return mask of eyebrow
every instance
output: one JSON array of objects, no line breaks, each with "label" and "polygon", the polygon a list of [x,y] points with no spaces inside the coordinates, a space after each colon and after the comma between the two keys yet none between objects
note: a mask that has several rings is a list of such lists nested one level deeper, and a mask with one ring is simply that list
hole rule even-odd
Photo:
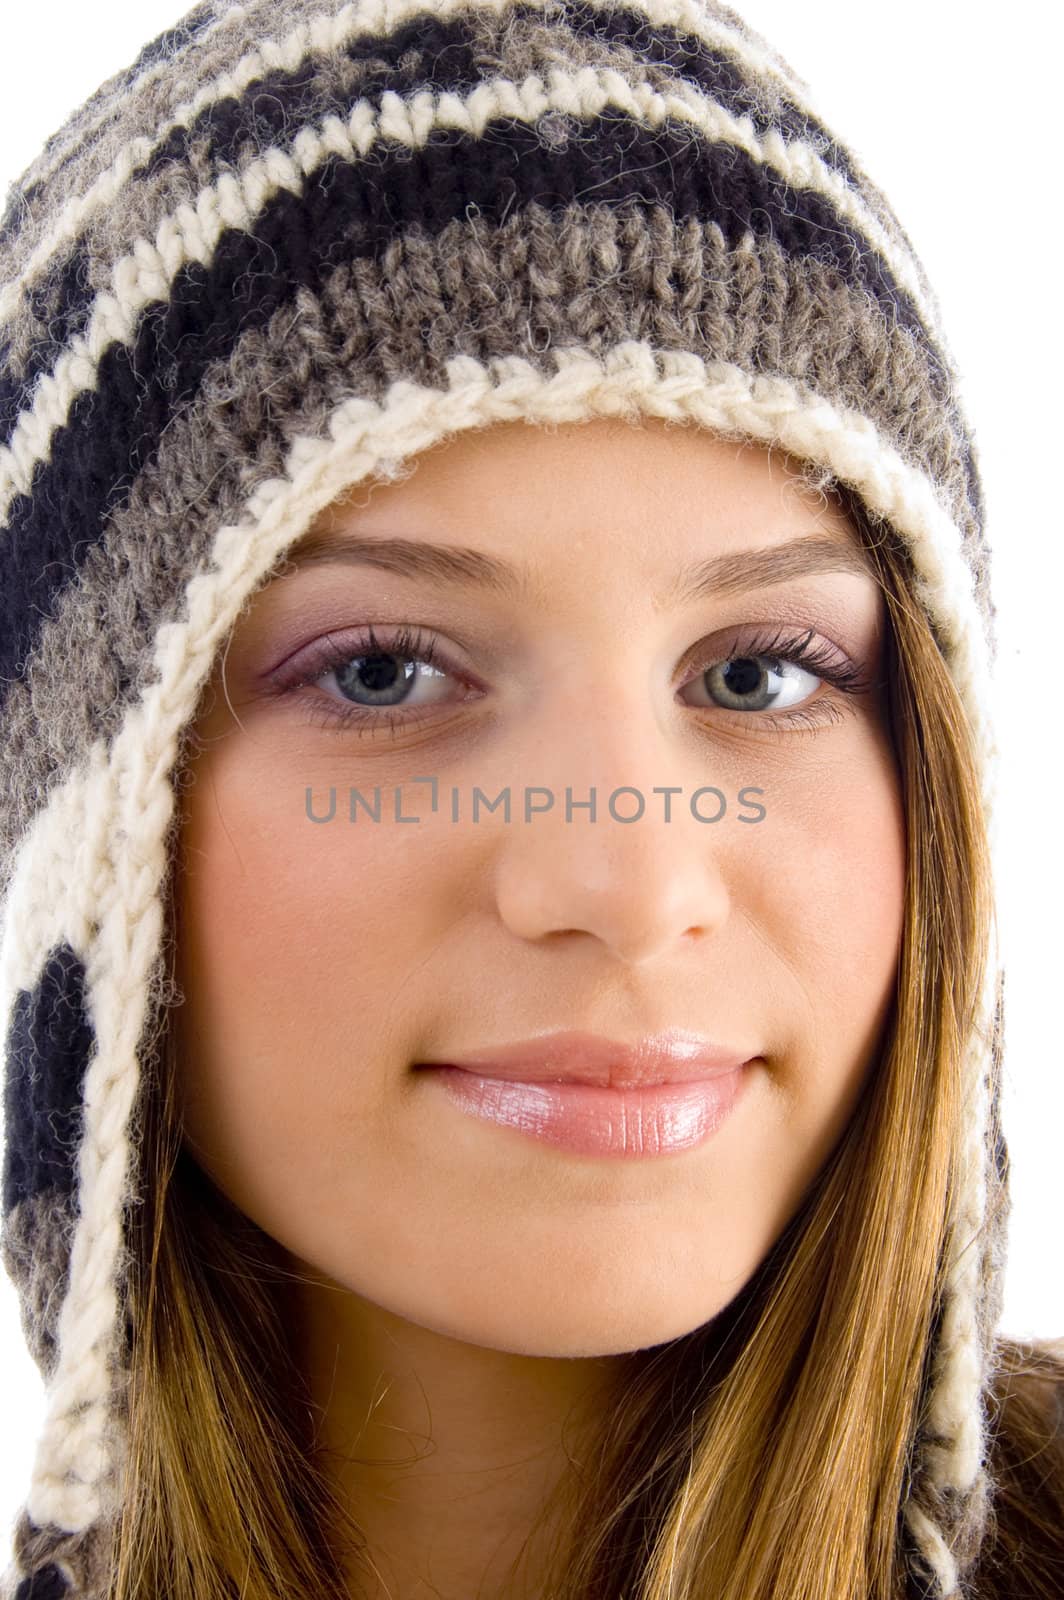
[{"label": "eyebrow", "polygon": [[[472,586],[508,598],[527,602],[535,596],[538,586],[525,570],[478,549],[393,537],[357,535],[323,530],[302,540],[276,575],[280,578],[315,566],[337,563],[370,566],[401,575],[457,586]],[[656,598],[655,605],[660,610],[708,597],[727,595],[816,574],[841,572],[874,578],[875,574],[866,553],[859,546],[830,535],[804,535],[777,545],[722,554],[684,567],[668,590]]]}]

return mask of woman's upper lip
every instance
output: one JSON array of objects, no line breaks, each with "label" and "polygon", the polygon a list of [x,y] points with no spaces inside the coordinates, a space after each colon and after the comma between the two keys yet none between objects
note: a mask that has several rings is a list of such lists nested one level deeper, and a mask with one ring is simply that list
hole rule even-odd
[{"label": "woman's upper lip", "polygon": [[449,1066],[504,1080],[531,1082],[573,1082],[609,1087],[649,1085],[699,1080],[724,1075],[749,1062],[756,1054],[755,1050],[728,1048],[698,1034],[672,1029],[628,1043],[581,1031],[560,1031],[513,1042],[464,1051],[435,1062],[418,1063],[424,1066]]}]

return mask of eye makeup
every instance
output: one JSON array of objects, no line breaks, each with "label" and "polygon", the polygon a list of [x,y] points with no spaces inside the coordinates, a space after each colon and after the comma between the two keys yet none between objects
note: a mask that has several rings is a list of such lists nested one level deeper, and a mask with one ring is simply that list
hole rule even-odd
[{"label": "eye makeup", "polygon": [[[455,706],[484,697],[483,689],[465,670],[456,668],[438,639],[419,627],[379,628],[371,624],[367,630],[323,639],[298,656],[289,669],[272,674],[268,694],[276,698],[291,696],[302,703],[302,713],[310,724],[342,732],[385,733],[395,738],[404,731],[453,712]],[[834,645],[822,639],[814,643],[814,629],[762,628],[753,634],[739,626],[724,644],[707,642],[697,648],[693,669],[683,686],[714,668],[738,661],[750,666],[762,661],[779,676],[789,666],[819,680],[824,692],[812,691],[801,705],[777,713],[767,708],[738,709],[715,704],[689,707],[698,715],[758,720],[759,725],[781,730],[818,727],[841,717],[840,697],[862,695],[872,686],[869,676]],[[399,702],[363,706],[334,699],[320,687],[322,680],[359,661],[364,663],[399,661],[428,668],[435,685],[450,676],[458,685],[458,694],[445,699],[404,708]],[[391,683],[381,692],[393,693]]]}]

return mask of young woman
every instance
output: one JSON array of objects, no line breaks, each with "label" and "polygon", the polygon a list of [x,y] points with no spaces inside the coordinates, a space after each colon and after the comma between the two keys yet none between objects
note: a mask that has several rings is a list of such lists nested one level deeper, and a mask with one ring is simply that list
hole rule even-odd
[{"label": "young woman", "polygon": [[1064,1350],[998,1335],[1009,1163],[998,1120],[1004,1024],[991,869],[994,738],[985,713],[995,637],[978,473],[931,290],[893,213],[766,43],[711,0],[217,3],[200,6],[78,111],[21,180],[2,224],[3,804],[4,1254],[49,1401],[3,1593],[15,1600],[422,1600],[897,1600],[1059,1596],[1064,1586]]}]

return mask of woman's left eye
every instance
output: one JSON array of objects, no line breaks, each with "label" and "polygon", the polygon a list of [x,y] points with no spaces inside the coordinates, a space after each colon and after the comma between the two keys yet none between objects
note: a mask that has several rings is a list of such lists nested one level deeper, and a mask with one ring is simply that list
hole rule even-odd
[{"label": "woman's left eye", "polygon": [[[463,676],[447,665],[433,636],[406,627],[381,641],[370,626],[363,640],[325,639],[294,680],[280,683],[276,692],[286,693],[314,686],[328,695],[309,708],[312,722],[345,729],[359,724],[372,734],[386,724],[392,734],[432,716],[434,706],[460,703],[465,696],[453,693],[452,683]],[[844,694],[855,695],[870,687],[863,671],[829,644],[812,645],[813,629],[799,635],[777,632],[743,640],[739,635],[711,656],[703,652],[701,670],[683,686],[709,695],[707,702],[686,701],[696,709],[716,709],[756,719],[757,724],[786,728],[794,725],[817,726],[842,716],[835,696],[821,696],[813,702],[812,714],[803,707],[823,680]]]},{"label": "woman's left eye", "polygon": [[710,696],[706,705],[751,716],[757,714],[761,722],[778,727],[797,725],[813,727],[842,718],[838,700],[833,696],[820,696],[808,711],[803,707],[823,681],[846,696],[864,693],[871,685],[862,669],[825,642],[814,645],[812,628],[800,635],[777,630],[774,634],[741,641],[736,637],[724,653],[718,650],[690,683]]}]

